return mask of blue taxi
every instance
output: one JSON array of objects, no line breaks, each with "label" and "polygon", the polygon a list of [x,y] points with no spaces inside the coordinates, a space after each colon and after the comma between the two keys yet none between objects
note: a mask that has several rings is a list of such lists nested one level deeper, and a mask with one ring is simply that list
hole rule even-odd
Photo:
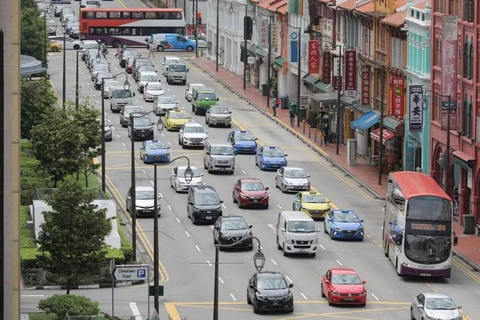
[{"label": "blue taxi", "polygon": [[364,237],[364,229],[363,224],[364,220],[361,220],[355,212],[351,210],[333,210],[328,213],[324,221],[324,232],[330,235],[330,239],[343,239],[356,240],[363,241]]},{"label": "blue taxi", "polygon": [[237,130],[233,130],[229,135],[227,141],[232,144],[235,153],[255,154],[257,149],[257,144],[256,142],[257,138],[249,131]]},{"label": "blue taxi", "polygon": [[166,163],[170,161],[170,155],[169,151],[170,147],[166,145],[163,141],[159,140],[147,140],[143,142],[143,143],[140,149],[140,159],[144,161],[145,164],[162,163]]},{"label": "blue taxi", "polygon": [[277,170],[280,168],[287,166],[287,162],[286,158],[288,155],[283,152],[280,147],[276,146],[264,146],[257,149],[255,164],[260,167],[261,170]]}]

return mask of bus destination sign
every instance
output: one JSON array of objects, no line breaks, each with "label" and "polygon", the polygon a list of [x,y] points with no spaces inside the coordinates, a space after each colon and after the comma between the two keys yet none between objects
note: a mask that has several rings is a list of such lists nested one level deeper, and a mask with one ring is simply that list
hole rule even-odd
[{"label": "bus destination sign", "polygon": [[445,221],[427,221],[423,220],[419,221],[408,221],[407,219],[406,225],[406,229],[407,233],[417,234],[434,235],[451,235],[451,222]]}]

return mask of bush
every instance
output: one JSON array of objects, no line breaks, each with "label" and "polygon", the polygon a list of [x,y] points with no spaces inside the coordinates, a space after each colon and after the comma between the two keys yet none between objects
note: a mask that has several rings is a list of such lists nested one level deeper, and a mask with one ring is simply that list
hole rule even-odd
[{"label": "bush", "polygon": [[126,234],[123,228],[120,223],[120,220],[117,216],[117,220],[118,232],[120,237],[121,243],[121,249],[123,253],[125,263],[128,263],[133,261],[133,249],[131,241]]},{"label": "bush", "polygon": [[48,314],[54,314],[60,319],[64,319],[67,313],[71,316],[86,315],[98,315],[100,311],[99,303],[94,301],[89,298],[84,296],[70,295],[56,295],[40,301],[38,308]]},{"label": "bush", "polygon": [[21,165],[21,206],[27,206],[32,204],[34,191],[37,188],[42,188],[51,187],[52,183],[51,179],[40,167],[39,161],[34,158],[32,154],[31,143],[28,141],[22,140],[21,145],[21,157],[20,161]]}]

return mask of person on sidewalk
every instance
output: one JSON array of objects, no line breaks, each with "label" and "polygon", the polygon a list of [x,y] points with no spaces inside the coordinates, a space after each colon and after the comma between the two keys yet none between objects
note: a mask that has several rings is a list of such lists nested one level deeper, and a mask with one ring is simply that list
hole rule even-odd
[{"label": "person on sidewalk", "polygon": [[276,117],[277,101],[278,100],[274,97],[272,97],[271,103],[273,111],[273,116]]},{"label": "person on sidewalk", "polygon": [[290,123],[292,127],[294,127],[295,117],[295,112],[294,110],[290,110],[289,113],[290,119]]},{"label": "person on sidewalk", "polygon": [[320,125],[322,125],[322,132],[325,145],[326,146],[328,146],[329,128],[329,127],[328,123],[324,122]]}]

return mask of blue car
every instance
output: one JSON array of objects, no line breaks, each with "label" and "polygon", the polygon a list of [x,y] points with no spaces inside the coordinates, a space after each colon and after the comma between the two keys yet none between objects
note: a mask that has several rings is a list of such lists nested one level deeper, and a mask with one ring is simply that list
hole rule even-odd
[{"label": "blue car", "polygon": [[327,216],[324,221],[324,232],[329,234],[331,239],[343,239],[356,240],[363,241],[364,237],[364,229],[363,224],[364,220],[360,220],[356,213],[350,210],[332,210]]},{"label": "blue car", "polygon": [[232,144],[235,153],[251,154],[255,154],[257,149],[257,145],[256,140],[257,140],[251,132],[247,131],[236,130],[231,132],[228,137],[227,141]]},{"label": "blue car", "polygon": [[140,149],[140,159],[144,161],[145,164],[162,163],[166,163],[170,161],[170,155],[169,151],[170,147],[166,145],[163,141],[157,140],[145,140]]},{"label": "blue car", "polygon": [[259,147],[257,151],[256,156],[255,164],[260,167],[261,170],[277,170],[280,168],[287,166],[287,162],[286,158],[288,155],[283,152],[280,147],[272,146],[265,146],[263,147]]}]

